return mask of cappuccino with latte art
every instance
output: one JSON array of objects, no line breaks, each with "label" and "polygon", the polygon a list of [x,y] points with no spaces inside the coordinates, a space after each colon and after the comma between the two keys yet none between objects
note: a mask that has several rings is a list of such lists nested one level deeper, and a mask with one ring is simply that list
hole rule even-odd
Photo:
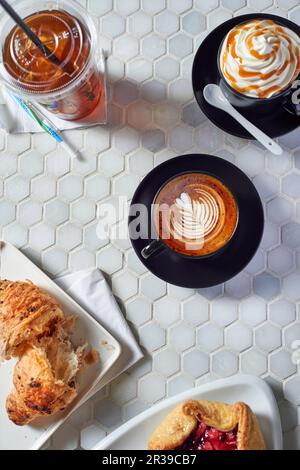
[{"label": "cappuccino with latte art", "polygon": [[178,253],[190,256],[206,256],[217,252],[227,244],[236,230],[238,219],[238,209],[236,201],[229,189],[218,178],[202,173],[187,173],[173,179],[161,189],[155,201],[153,215],[154,224],[159,237],[169,248]]}]

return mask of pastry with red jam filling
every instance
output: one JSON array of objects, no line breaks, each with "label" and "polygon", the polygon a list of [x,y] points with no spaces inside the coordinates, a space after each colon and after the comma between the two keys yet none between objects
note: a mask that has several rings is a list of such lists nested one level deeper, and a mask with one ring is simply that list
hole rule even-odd
[{"label": "pastry with red jam filling", "polygon": [[172,411],[155,431],[149,441],[148,446],[149,450],[181,450],[185,451],[196,450],[220,450],[224,451],[247,450],[264,450],[265,446],[264,439],[259,424],[258,419],[246,403],[239,402],[233,405],[206,401],[186,401]]}]

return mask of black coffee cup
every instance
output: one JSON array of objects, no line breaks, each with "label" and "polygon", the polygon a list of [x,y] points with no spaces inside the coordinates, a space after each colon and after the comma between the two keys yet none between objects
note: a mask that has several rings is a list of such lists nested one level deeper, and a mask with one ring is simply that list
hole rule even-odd
[{"label": "black coffee cup", "polygon": [[[225,36],[218,51],[217,63],[220,80],[220,87],[227,98],[234,107],[244,109],[254,115],[257,113],[268,114],[276,112],[280,106],[287,111],[297,116],[300,116],[300,101],[298,105],[293,98],[300,85],[300,81],[298,85],[296,80],[300,80],[300,74],[288,88],[270,98],[259,98],[251,97],[239,92],[232,87],[229,84],[224,77],[221,68],[221,54],[223,45],[226,38]],[[248,19],[244,20],[240,25],[247,23],[256,19],[259,20],[272,20],[276,23],[282,26],[290,29],[300,37],[300,27],[289,20],[274,15],[266,14],[257,15],[251,14]],[[239,24],[234,27],[237,28]]]},{"label": "black coffee cup", "polygon": [[[237,217],[236,226],[229,239],[219,248],[212,252],[208,254],[204,254],[200,255],[191,254],[174,251],[160,236],[157,230],[155,225],[153,212],[153,208],[157,200],[158,196],[166,185],[176,179],[191,172],[180,172],[172,178],[165,182],[159,189],[156,194],[152,204],[151,211],[151,231],[153,239],[141,252],[141,256],[146,260],[166,250],[170,251],[180,257],[191,259],[205,259],[219,254],[227,248],[230,243],[234,238],[239,221],[239,205],[238,201],[233,192],[229,187],[227,187],[231,194],[235,202],[237,211]],[[198,174],[206,175],[219,180],[222,185],[226,186],[225,182],[223,182],[221,178],[207,171],[194,171],[193,174]]]}]

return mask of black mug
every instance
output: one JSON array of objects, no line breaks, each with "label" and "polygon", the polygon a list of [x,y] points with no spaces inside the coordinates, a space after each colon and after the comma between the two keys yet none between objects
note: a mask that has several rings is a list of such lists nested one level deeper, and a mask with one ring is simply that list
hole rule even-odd
[{"label": "black mug", "polygon": [[[158,197],[162,190],[167,184],[176,179],[188,173],[188,172],[180,173],[176,175],[169,180],[160,187],[156,194],[151,207],[151,232],[152,240],[147,246],[142,249],[141,254],[143,259],[147,260],[153,256],[159,254],[163,251],[168,250],[177,255],[184,258],[189,259],[205,259],[216,255],[220,253],[226,249],[232,240],[234,238],[239,221],[239,204],[234,194],[230,188],[230,191],[235,201],[237,209],[237,221],[235,229],[230,237],[222,247],[213,252],[208,254],[198,255],[191,255],[177,252],[172,250],[164,240],[160,238],[160,236],[156,228],[154,220],[154,213],[153,208],[156,202]],[[199,172],[195,171],[192,173],[197,173],[206,174],[211,177],[219,179],[221,183],[225,185],[221,178],[209,172],[203,171]]]},{"label": "black mug", "polygon": [[[269,114],[278,111],[278,108],[283,107],[286,111],[300,117],[300,92],[296,90],[300,88],[300,74],[287,89],[284,90],[280,93],[269,98],[257,98],[246,95],[235,90],[225,79],[221,68],[221,54],[224,42],[227,38],[225,37],[220,46],[217,60],[219,76],[220,76],[220,86],[224,94],[233,106],[242,110],[244,109],[255,116],[255,114]],[[255,19],[260,20],[264,20],[269,19],[282,26],[290,29],[300,37],[300,27],[296,24],[284,18],[269,14],[257,15],[249,14],[249,20],[243,21],[240,25],[245,24]],[[239,26],[238,24],[235,28]]]}]

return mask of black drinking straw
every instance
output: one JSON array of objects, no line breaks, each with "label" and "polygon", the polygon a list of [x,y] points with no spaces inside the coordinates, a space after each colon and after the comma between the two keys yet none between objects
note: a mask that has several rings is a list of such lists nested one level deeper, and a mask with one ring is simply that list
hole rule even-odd
[{"label": "black drinking straw", "polygon": [[1,4],[3,8],[8,14],[18,25],[24,32],[33,43],[42,51],[46,58],[50,60],[58,66],[64,68],[62,63],[48,47],[44,44],[41,41],[38,37],[26,24],[14,9],[8,4],[6,0],[0,0],[0,4]]}]

